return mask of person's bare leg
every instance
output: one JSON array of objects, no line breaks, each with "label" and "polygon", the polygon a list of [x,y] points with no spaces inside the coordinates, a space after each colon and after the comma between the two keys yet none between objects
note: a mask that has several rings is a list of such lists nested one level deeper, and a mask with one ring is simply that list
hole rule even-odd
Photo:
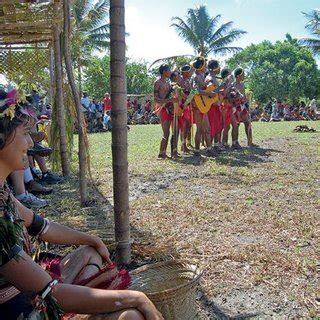
[{"label": "person's bare leg", "polygon": [[161,123],[161,124],[163,132],[163,136],[160,145],[159,157],[165,157],[166,155],[166,151],[168,143],[168,141],[170,133],[170,122],[168,121],[164,122]]},{"label": "person's bare leg", "polygon": [[230,128],[230,125],[228,125],[224,127],[223,131],[223,135],[222,142],[223,140],[223,145],[226,146],[228,145],[228,136]]},{"label": "person's bare leg", "polygon": [[252,128],[250,120],[248,114],[241,114],[241,120],[243,121],[245,128],[245,130],[247,138],[248,146],[252,146],[253,145],[252,136]]},{"label": "person's bare leg", "polygon": [[48,167],[47,169],[45,158],[41,156],[37,155],[34,156],[34,157],[42,173],[44,173],[48,172]]},{"label": "person's bare leg", "polygon": [[236,145],[234,144],[238,143],[239,127],[239,125],[234,114],[233,113],[231,122],[232,126],[232,134],[231,132],[232,138],[232,145]]},{"label": "person's bare leg", "polygon": [[34,158],[32,156],[28,156],[28,160],[30,168],[32,168],[32,170],[35,166]]},{"label": "person's bare leg", "polygon": [[12,183],[14,189],[15,195],[20,195],[25,194],[26,190],[25,191],[24,176],[24,170],[19,170],[11,173],[10,176]]},{"label": "person's bare leg", "polygon": [[178,144],[179,131],[178,122],[178,118],[179,117],[175,116],[173,122],[173,127],[171,139],[171,157],[173,158],[177,158],[178,156],[177,148]]},{"label": "person's bare leg", "polygon": [[182,134],[181,134],[183,139],[182,140],[182,151],[184,152],[188,152],[190,151],[187,146],[187,142],[189,135],[190,129],[191,131],[191,126],[189,122],[190,121],[184,121],[182,132]]},{"label": "person's bare leg", "polygon": [[212,146],[212,142],[211,131],[210,123],[207,115],[204,115],[202,119],[202,131],[204,139],[206,143],[206,147],[209,148]]},{"label": "person's bare leg", "polygon": [[[71,253],[64,257],[60,264],[61,271],[61,275],[64,283],[68,283],[69,284],[74,283],[78,283],[82,280],[86,279],[90,277],[98,272],[102,265],[102,259],[98,252],[93,248],[89,246],[81,246]],[[89,264],[96,264],[94,265],[87,265]]]},{"label": "person's bare leg", "polygon": [[202,136],[202,117],[199,111],[195,109],[194,114],[196,124],[196,128],[195,141],[195,152],[198,153],[200,152],[200,147]]}]

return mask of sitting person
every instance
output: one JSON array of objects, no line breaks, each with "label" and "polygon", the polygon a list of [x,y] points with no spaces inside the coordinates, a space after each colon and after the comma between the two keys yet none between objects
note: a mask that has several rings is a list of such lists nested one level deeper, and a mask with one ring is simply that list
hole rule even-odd
[{"label": "sitting person", "polygon": [[[25,207],[17,200],[13,196],[5,181],[11,172],[24,169],[27,151],[33,144],[29,134],[31,128],[30,119],[26,111],[17,105],[0,103],[0,284],[0,314],[2,319],[24,319],[29,317],[54,320],[61,319],[64,313],[87,314],[105,314],[102,319],[137,319],[158,320],[163,318],[149,299],[141,292],[126,290],[110,290],[94,289],[94,280],[98,270],[102,267],[104,262],[110,264],[109,252],[100,238],[89,234],[76,231],[45,219]],[[77,250],[62,258],[55,267],[55,275],[60,281],[52,280],[52,274],[46,271],[31,259],[32,249],[29,235],[50,243],[80,246]],[[99,275],[104,274],[99,271]]]},{"label": "sitting person", "polygon": [[10,181],[14,191],[15,196],[23,205],[27,207],[36,209],[46,207],[48,204],[46,200],[37,197],[37,195],[46,195],[52,193],[53,189],[48,188],[44,187],[34,180],[31,172],[30,168],[26,168],[23,170],[17,170],[11,173],[9,177],[10,177]]}]

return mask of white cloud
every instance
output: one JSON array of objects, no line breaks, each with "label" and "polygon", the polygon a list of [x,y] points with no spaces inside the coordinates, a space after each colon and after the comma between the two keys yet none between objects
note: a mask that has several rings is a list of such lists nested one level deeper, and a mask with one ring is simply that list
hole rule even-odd
[{"label": "white cloud", "polygon": [[126,9],[126,31],[130,34],[126,40],[128,48],[127,56],[137,59],[144,59],[150,62],[163,57],[181,54],[192,54],[192,48],[183,42],[176,34],[173,28],[170,27],[170,21],[151,20],[151,18],[144,14],[144,12],[133,6],[128,6]]}]

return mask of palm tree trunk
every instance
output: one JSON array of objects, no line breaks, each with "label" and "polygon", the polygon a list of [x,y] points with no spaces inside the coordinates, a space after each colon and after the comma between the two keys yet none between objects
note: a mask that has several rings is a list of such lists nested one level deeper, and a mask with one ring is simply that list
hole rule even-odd
[{"label": "palm tree trunk", "polygon": [[54,25],[53,30],[53,36],[54,58],[54,67],[55,80],[56,88],[55,97],[57,116],[57,123],[59,128],[60,140],[60,153],[62,172],[64,176],[70,176],[70,164],[68,151],[67,144],[66,127],[65,118],[65,113],[63,97],[63,79],[62,64],[61,47],[60,38],[61,32],[58,25]]},{"label": "palm tree trunk", "polygon": [[82,205],[86,205],[87,199],[87,181],[86,177],[87,165],[87,156],[85,138],[85,132],[86,128],[82,125],[83,123],[83,115],[81,109],[81,103],[79,93],[76,86],[73,72],[72,67],[70,45],[70,17],[69,0],[63,0],[64,24],[64,30],[63,34],[64,44],[64,55],[66,67],[69,83],[70,84],[75,104],[77,116],[77,125],[79,141],[79,149],[78,153],[79,163],[79,169],[80,191],[80,200]]},{"label": "palm tree trunk", "polygon": [[111,110],[112,122],[112,148],[113,170],[113,180],[115,231],[115,237],[118,244],[117,249],[117,259],[120,264],[129,264],[131,259],[130,232],[130,224],[129,193],[127,145],[127,116],[126,99],[125,54],[126,47],[125,42],[125,27],[124,0],[110,0],[110,55],[111,59],[110,63],[111,73],[111,98],[112,106]]},{"label": "palm tree trunk", "polygon": [[78,79],[79,93],[79,97],[83,96],[82,95],[82,79],[81,62],[81,54],[79,51],[77,59]]}]

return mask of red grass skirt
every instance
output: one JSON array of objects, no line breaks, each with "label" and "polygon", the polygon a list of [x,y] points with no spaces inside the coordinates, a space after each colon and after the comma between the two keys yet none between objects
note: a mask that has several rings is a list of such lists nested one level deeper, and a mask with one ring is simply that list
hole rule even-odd
[{"label": "red grass skirt", "polygon": [[226,127],[230,126],[232,117],[232,108],[233,108],[232,104],[224,103],[221,108],[222,117],[223,121],[223,128],[228,128]]},{"label": "red grass skirt", "polygon": [[217,134],[221,132],[223,128],[222,123],[222,114],[219,106],[213,104],[210,109],[208,113],[208,117],[211,128],[211,137],[213,137]]}]

